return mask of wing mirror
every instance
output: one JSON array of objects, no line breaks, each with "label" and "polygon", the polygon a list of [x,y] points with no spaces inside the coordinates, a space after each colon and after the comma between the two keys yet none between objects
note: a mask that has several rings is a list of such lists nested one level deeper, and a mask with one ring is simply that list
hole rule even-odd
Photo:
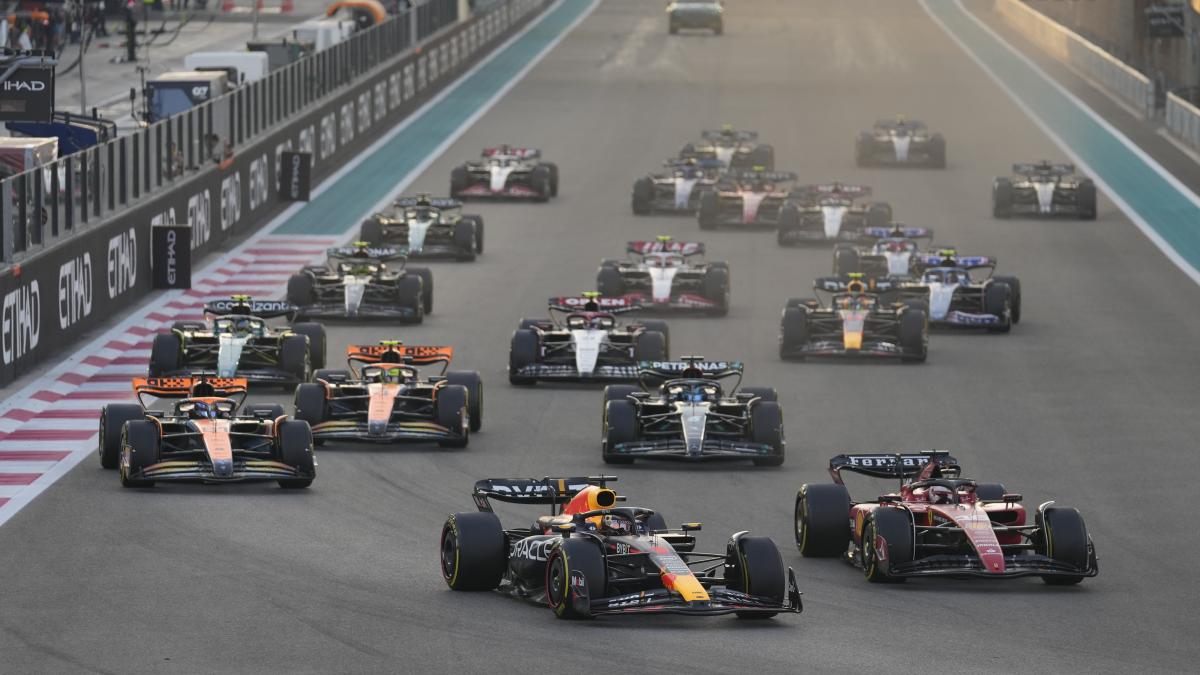
[{"label": "wing mirror", "polygon": [[1023,495],[1015,493],[1005,493],[1002,498],[1003,502],[1008,503],[1020,503],[1023,499]]},{"label": "wing mirror", "polygon": [[569,538],[576,528],[575,523],[560,523],[553,526],[553,530],[559,534],[563,538]]},{"label": "wing mirror", "polygon": [[681,523],[681,530],[685,533],[695,531],[700,531],[702,524],[699,522]]},{"label": "wing mirror", "polygon": [[879,497],[878,502],[881,503],[898,503],[902,501],[901,497],[898,495],[884,495]]}]

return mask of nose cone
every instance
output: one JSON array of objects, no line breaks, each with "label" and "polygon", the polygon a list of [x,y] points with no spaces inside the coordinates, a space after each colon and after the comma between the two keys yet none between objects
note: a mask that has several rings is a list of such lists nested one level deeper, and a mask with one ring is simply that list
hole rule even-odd
[{"label": "nose cone", "polygon": [[382,436],[386,433],[388,424],[386,420],[372,420],[368,422],[368,435],[373,436]]},{"label": "nose cone", "polygon": [[213,472],[216,477],[221,478],[231,478],[233,475],[233,463],[231,459],[218,459],[213,461]]}]

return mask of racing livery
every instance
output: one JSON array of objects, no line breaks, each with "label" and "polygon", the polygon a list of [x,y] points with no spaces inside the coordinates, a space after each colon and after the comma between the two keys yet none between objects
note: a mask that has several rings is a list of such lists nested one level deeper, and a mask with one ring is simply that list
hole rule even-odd
[{"label": "racing livery", "polygon": [[839,240],[851,240],[859,238],[863,229],[884,227],[891,221],[892,211],[890,205],[884,202],[858,202],[872,194],[868,186],[833,183],[803,186],[793,190],[780,212],[777,239],[778,244],[783,246]]},{"label": "racing livery", "polygon": [[368,242],[358,241],[351,246],[328,249],[326,264],[306,267],[289,279],[287,292],[288,302],[295,306],[297,317],[364,320],[370,319],[397,320],[420,323],[428,312],[432,312],[433,290],[432,272],[427,268],[406,267],[407,257],[400,249],[384,246],[371,246]]},{"label": "racing livery", "polygon": [[627,242],[626,251],[632,258],[628,260],[603,260],[597,276],[597,289],[603,296],[625,298],[644,309],[701,311],[722,316],[728,312],[730,289],[730,276],[728,263],[721,261],[706,262],[698,259],[703,257],[705,249],[704,243],[676,241],[667,236],[660,236],[654,241]]},{"label": "racing livery", "polygon": [[638,373],[637,362],[649,360],[665,360],[668,354],[669,332],[665,322],[649,320],[619,325],[616,315],[638,309],[637,305],[625,298],[603,298],[596,292],[586,292],[578,297],[556,297],[549,300],[550,319],[523,319],[511,339],[509,362],[509,379],[512,384],[529,385],[539,380],[636,380]]},{"label": "racing livery", "polygon": [[878,120],[871,131],[861,133],[856,140],[856,164],[860,167],[877,166],[922,166],[934,168],[946,168],[946,142],[942,135],[937,133],[930,134],[924,123],[899,116],[894,120]]},{"label": "racing livery", "polygon": [[1013,177],[998,177],[993,184],[993,213],[995,218],[1005,219],[1017,216],[1077,218],[1083,220],[1095,220],[1097,212],[1097,197],[1096,186],[1092,179],[1076,176],[1074,164],[1055,164],[1044,160],[1034,164],[1016,164],[1012,166]]},{"label": "racing livery", "polygon": [[[1009,276],[992,276],[996,263],[995,258],[983,256],[960,256],[954,248],[916,256],[913,267],[920,270],[920,278],[912,280],[898,279],[894,280],[904,294],[911,296],[915,292],[926,297],[924,308],[933,325],[984,328],[994,332],[1008,332],[1012,325],[1021,321],[1021,287],[1018,278]],[[988,269],[988,277],[980,279],[972,278],[971,270]]]},{"label": "racing livery", "polygon": [[[283,489],[308,488],[316,474],[309,424],[288,418],[279,405],[242,406],[248,389],[245,378],[210,378],[169,377],[165,378],[135,378],[132,385],[139,404],[108,404],[101,409],[99,432],[99,452],[101,464],[105,469],[118,469],[123,487],[151,487],[158,481],[216,483],[276,481]],[[177,399],[168,411],[151,410],[147,406],[147,397],[159,400]]]},{"label": "racing livery", "polygon": [[[699,356],[684,356],[680,361],[639,363],[641,386],[613,385],[606,387],[602,439],[602,455],[606,463],[630,463],[637,459],[673,459],[680,460],[751,459],[755,465],[781,466],[786,458],[782,413],[773,388],[739,388],[744,368],[740,362],[708,361]],[[732,387],[722,387],[721,380],[737,378]]]},{"label": "racing livery", "polygon": [[559,178],[557,165],[540,161],[542,151],[529,148],[518,148],[505,145],[500,147],[483,149],[480,160],[467,162],[454,168],[451,174],[450,197],[463,201],[468,198],[529,199],[538,202],[544,202],[557,195]]},{"label": "racing livery", "polygon": [[723,31],[723,6],[719,0],[672,0],[667,6],[666,11],[668,15],[669,29],[670,34],[676,34],[682,29],[709,29],[716,35],[721,35]]},{"label": "racing livery", "polygon": [[[320,370],[314,375],[315,382],[299,384],[295,392],[295,417],[309,423],[317,445],[329,440],[341,440],[386,443],[413,441],[434,441],[443,446],[462,447],[467,445],[470,432],[479,431],[482,425],[482,385],[479,374],[473,371],[446,371],[453,356],[452,347],[403,345],[400,341],[390,340],[374,345],[353,345],[347,348],[348,370]],[[439,376],[421,378],[418,367],[441,365]]]},{"label": "racing livery", "polygon": [[[1051,585],[1070,585],[1099,573],[1095,548],[1079,511],[1050,501],[1037,506],[1031,523],[1021,495],[1008,492],[1004,485],[961,478],[959,462],[944,451],[928,451],[917,454],[838,455],[829,461],[834,484],[803,484],[795,501],[795,532],[798,549],[806,557],[841,557],[862,570],[869,582],[902,581],[910,577],[946,576],[997,579],[1037,575]],[[841,476],[847,471],[877,478],[894,478],[900,481],[899,490],[866,502],[853,502]]]},{"label": "racing livery", "polygon": [[792,172],[767,171],[760,166],[750,170],[731,170],[722,177],[713,191],[702,193],[697,214],[700,229],[715,229],[723,225],[748,226],[767,226],[774,227],[779,224],[781,208],[791,192],[779,185],[796,181],[797,175]]},{"label": "racing livery", "polygon": [[454,199],[434,198],[424,193],[419,195],[395,200],[389,211],[373,214],[362,223],[359,239],[375,246],[392,246],[410,258],[448,258],[460,261],[473,261],[477,254],[483,253],[484,235],[483,216],[462,214],[462,202]]},{"label": "racing livery", "polygon": [[769,171],[774,169],[774,151],[771,145],[758,142],[758,133],[754,131],[736,130],[730,125],[725,125],[719,130],[705,130],[701,132],[702,141],[685,144],[678,155],[682,159],[695,158],[701,160],[715,160],[728,169],[747,169],[760,166]]},{"label": "racing livery", "polygon": [[635,215],[647,215],[658,212],[694,214],[698,208],[701,195],[714,189],[723,166],[720,160],[688,158],[684,159],[671,159],[664,163],[667,170],[639,178],[634,184],[632,195],[632,210]]},{"label": "racing livery", "polygon": [[289,327],[276,328],[266,324],[267,319],[282,317],[294,318],[298,308],[286,301],[258,301],[244,295],[236,295],[227,300],[211,301],[204,306],[205,322],[183,321],[174,323],[171,332],[159,333],[153,340],[148,370],[150,377],[240,377],[255,383],[291,385],[308,380],[311,369],[325,366],[325,329],[318,323],[297,323]]},{"label": "racing livery", "polygon": [[852,273],[861,273],[867,278],[890,276],[908,276],[919,275],[923,268],[923,259],[920,241],[925,239],[926,247],[933,236],[933,229],[907,226],[900,223],[894,223],[887,227],[867,227],[860,231],[859,244],[839,243],[834,248],[833,276],[846,276]]},{"label": "racing livery", "polygon": [[920,297],[922,289],[916,288],[902,291],[898,284],[888,279],[873,279],[865,281],[859,273],[845,277],[824,277],[816,280],[813,290],[830,296],[825,305],[816,299],[802,298],[789,299],[782,314],[780,340],[780,356],[784,359],[801,361],[812,356],[865,357],[897,358],[906,362],[923,362],[927,359],[928,336],[928,321]]},{"label": "racing livery", "polygon": [[[607,486],[615,476],[530,479],[487,479],[476,482],[472,495],[478,511],[450,515],[441,531],[440,566],[444,580],[452,591],[496,591],[549,606],[560,619],[589,619],[597,616],[628,614],[736,615],[740,618],[766,618],[779,613],[799,613],[803,609],[793,570],[786,568],[773,540],[739,531],[729,539],[725,553],[702,553],[694,551],[700,523],[684,523],[679,530],[669,530],[661,513],[646,508],[619,506],[624,499]],[[528,505],[551,505],[550,514],[538,517],[531,525],[505,529],[492,509],[491,500]]]}]

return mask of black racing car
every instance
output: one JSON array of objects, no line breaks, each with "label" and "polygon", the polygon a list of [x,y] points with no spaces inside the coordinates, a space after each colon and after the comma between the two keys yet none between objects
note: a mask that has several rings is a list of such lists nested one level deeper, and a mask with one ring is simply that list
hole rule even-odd
[{"label": "black racing car", "polygon": [[1097,192],[1094,180],[1075,175],[1075,167],[1071,164],[1055,164],[1044,160],[1034,164],[1016,164],[1012,166],[1013,177],[998,177],[993,184],[993,213],[996,218],[1005,219],[1013,217],[1054,217],[1077,218],[1081,220],[1095,220],[1097,213]]},{"label": "black racing car", "polygon": [[[560,619],[583,619],[606,615],[633,614],[736,615],[740,618],[767,618],[782,612],[799,613],[803,609],[793,570],[785,567],[774,541],[739,531],[730,538],[724,553],[695,553],[697,523],[686,523],[678,530],[668,530],[662,514],[646,508],[618,506],[624,499],[606,486],[615,476],[583,478],[487,479],[476,482],[472,496],[479,511],[450,515],[442,530],[440,544],[441,573],[448,586],[455,591],[497,591],[550,606]],[[551,513],[519,527],[505,529],[492,509],[490,499],[511,503],[551,505]]]},{"label": "black racing car", "polygon": [[685,144],[678,155],[682,159],[695,158],[700,160],[715,159],[728,169],[748,169],[759,166],[769,171],[774,170],[775,162],[774,151],[771,145],[758,142],[758,135],[757,131],[737,130],[727,123],[719,130],[705,130],[701,132],[702,140]]},{"label": "black racing car", "polygon": [[[739,388],[744,368],[740,362],[708,361],[698,356],[684,356],[680,361],[640,363],[639,379],[641,386],[613,385],[606,386],[601,455],[606,463],[632,463],[636,458],[685,460],[750,459],[755,465],[780,466],[786,457],[782,414],[774,388]],[[732,386],[722,387],[721,380],[737,377]]]},{"label": "black racing car", "polygon": [[372,247],[366,242],[355,242],[353,246],[328,249],[326,264],[306,267],[289,279],[287,295],[289,302],[295,306],[299,317],[365,320],[369,319],[398,320],[420,323],[426,314],[432,311],[433,295],[433,276],[428,268],[406,267],[407,257],[398,249],[384,246]]},{"label": "black racing car", "polygon": [[794,189],[780,210],[777,237],[777,243],[782,246],[858,239],[864,229],[883,227],[892,220],[892,207],[885,202],[869,202],[859,201],[871,195],[871,188],[860,185],[851,185],[835,182],[826,184],[808,185]]},{"label": "black racing car", "polygon": [[462,203],[456,199],[434,198],[427,194],[394,200],[390,211],[373,214],[362,223],[359,239],[375,246],[393,246],[410,258],[448,258],[460,261],[472,261],[483,251],[484,225],[482,216],[462,213]]},{"label": "black racing car", "polygon": [[852,274],[847,277],[824,277],[816,280],[813,290],[830,295],[826,304],[811,298],[789,298],[782,315],[780,338],[780,355],[782,359],[802,361],[813,356],[897,358],[905,362],[923,362],[927,359],[928,337],[928,288],[903,289],[898,282],[887,278],[864,280],[861,274]]}]

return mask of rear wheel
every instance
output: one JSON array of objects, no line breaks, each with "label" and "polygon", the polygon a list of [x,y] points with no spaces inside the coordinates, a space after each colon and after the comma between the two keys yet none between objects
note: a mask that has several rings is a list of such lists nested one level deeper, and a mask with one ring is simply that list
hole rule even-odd
[{"label": "rear wheel", "polygon": [[866,223],[868,227],[885,228],[892,221],[893,213],[890,205],[882,202],[876,202],[869,205],[866,217]]},{"label": "rear wheel", "polygon": [[710,310],[710,314],[721,316],[728,314],[730,292],[729,273],[727,268],[717,267],[710,267],[706,270],[703,282],[703,292],[706,299],[716,303],[716,307]]},{"label": "rear wheel", "polygon": [[440,542],[440,566],[443,577],[449,588],[458,591],[483,591],[495,589],[501,582],[507,563],[506,541],[502,525],[494,512],[455,513],[448,518],[443,527]]},{"label": "rear wheel", "polygon": [[482,254],[484,250],[484,221],[481,215],[467,215],[462,218],[474,224],[474,231],[475,253]]},{"label": "rear wheel", "polygon": [[944,138],[941,134],[933,134],[930,139],[929,144],[929,152],[930,156],[929,165],[934,168],[946,168],[946,142]]},{"label": "rear wheel", "polygon": [[453,436],[439,440],[438,445],[446,447],[465,447],[469,441],[469,416],[467,428],[463,426],[464,416],[468,416],[469,396],[467,388],[461,385],[447,384],[438,389],[435,404],[435,416],[438,424],[449,429]]},{"label": "rear wheel", "polygon": [[296,389],[294,396],[294,418],[308,423],[311,427],[315,427],[325,421],[328,415],[326,392],[325,386],[318,383],[300,383]]},{"label": "rear wheel", "polygon": [[432,314],[433,306],[434,281],[432,272],[429,268],[417,267],[411,267],[406,270],[409,275],[413,275],[421,278],[422,282],[421,298],[424,312],[424,314]]},{"label": "rear wheel", "polygon": [[830,484],[804,484],[797,495],[795,505],[794,531],[798,550],[804,557],[833,557],[845,554],[851,537],[849,519],[851,500],[847,489],[844,485]]},{"label": "rear wheel", "polygon": [[465,191],[469,186],[469,172],[465,167],[460,166],[452,169],[450,181],[450,196],[462,200],[464,196],[460,194]]},{"label": "rear wheel", "polygon": [[647,330],[637,335],[635,339],[634,351],[635,361],[665,361],[667,357],[665,336],[661,332]]},{"label": "rear wheel", "polygon": [[[728,544],[724,571],[726,586],[730,589],[782,604],[785,598],[786,574],[781,555],[774,541],[767,537],[742,535]],[[776,613],[748,612],[737,612],[738,617],[744,619],[764,619],[772,617]]]},{"label": "rear wheel", "polygon": [[1077,185],[1076,195],[1076,199],[1078,218],[1082,220],[1095,220],[1097,216],[1097,191],[1094,182],[1090,179],[1084,179]]},{"label": "rear wheel", "polygon": [[840,244],[835,247],[834,251],[833,272],[835,276],[843,277],[855,272],[859,271],[860,262],[858,251],[852,246],[844,244]]},{"label": "rear wheel", "polygon": [[[1090,556],[1088,548],[1088,537],[1085,523],[1076,509],[1063,507],[1048,507],[1036,516],[1037,523],[1040,527],[1041,537],[1041,553],[1055,561],[1073,566],[1082,571],[1087,571],[1090,566]],[[1042,577],[1044,582],[1051,585],[1073,585],[1082,581],[1084,575],[1048,575]]]},{"label": "rear wheel", "polygon": [[928,346],[928,326],[927,315],[923,310],[910,307],[902,312],[899,318],[899,333],[902,361],[917,363],[926,361]]},{"label": "rear wheel", "polygon": [[449,383],[453,385],[462,385],[468,392],[468,408],[469,424],[471,432],[479,432],[482,426],[483,396],[483,385],[479,373],[475,371],[449,371],[446,376]]},{"label": "rear wheel", "polygon": [[1000,322],[991,326],[989,330],[993,332],[1007,333],[1011,330],[1012,320],[1012,290],[1007,284],[994,281],[984,289],[984,312],[999,317]]},{"label": "rear wheel", "polygon": [[315,369],[322,368],[326,365],[326,331],[320,323],[304,322],[294,324],[291,328],[293,332],[308,338],[309,360],[311,367]]},{"label": "rear wheel", "polygon": [[462,262],[475,261],[477,244],[475,222],[461,218],[454,224],[453,233],[453,241],[456,249],[455,260]]},{"label": "rear wheel", "polygon": [[546,568],[546,595],[548,603],[559,619],[591,619],[590,610],[577,608],[573,602],[574,592],[571,576],[575,573],[582,574],[589,598],[605,598],[607,573],[603,554],[598,546],[589,539],[579,538],[567,538],[561,540],[550,553]]},{"label": "rear wheel", "polygon": [[179,370],[182,357],[181,337],[177,334],[173,332],[156,334],[152,346],[148,370],[149,377],[160,377],[170,374]]},{"label": "rear wheel", "polygon": [[128,466],[123,462],[120,467],[120,478],[123,487],[132,488],[153,487],[155,481],[136,477],[143,471],[159,462],[161,439],[157,423],[143,419],[128,422],[124,425],[122,437],[123,452],[127,454]]},{"label": "rear wheel", "polygon": [[808,341],[808,312],[806,307],[789,306],[783,313],[781,324],[780,353],[781,358],[803,361],[805,357],[796,354]]},{"label": "rear wheel", "polygon": [[532,199],[536,202],[547,202],[552,195],[552,189],[550,173],[548,169],[543,165],[539,165],[533,169],[530,180],[532,188],[536,194]]},{"label": "rear wheel", "polygon": [[521,370],[538,362],[540,347],[538,334],[534,329],[522,328],[514,332],[510,344],[509,367],[509,381],[515,385],[531,385],[536,382],[536,378],[520,374]]},{"label": "rear wheel", "polygon": [[785,457],[783,422],[781,408],[777,402],[769,401],[761,401],[754,404],[751,410],[751,433],[753,442],[770,446],[772,451],[768,455],[755,457],[752,462],[757,466],[780,466],[784,463]]},{"label": "rear wheel", "polygon": [[549,175],[550,197],[557,197],[559,190],[559,169],[555,163],[545,162],[541,165],[547,168]]},{"label": "rear wheel", "polygon": [[861,167],[866,167],[872,165],[872,150],[874,139],[870,133],[863,132],[857,137],[855,145],[855,156],[856,166]]},{"label": "rear wheel", "polygon": [[670,352],[670,333],[669,326],[666,321],[658,319],[645,319],[640,322],[647,331],[653,331],[661,333],[664,338],[664,359]]},{"label": "rear wheel", "polygon": [[751,162],[752,166],[761,166],[768,171],[774,171],[775,165],[774,147],[769,144],[760,144],[751,152]]},{"label": "rear wheel", "polygon": [[290,375],[297,381],[302,383],[308,380],[310,372],[310,361],[309,342],[305,336],[296,334],[283,336],[280,346],[280,366],[282,370]]},{"label": "rear wheel", "polygon": [[122,435],[125,423],[145,419],[145,412],[139,404],[108,404],[102,409],[99,426],[98,447],[101,466],[105,469],[115,469],[119,466],[122,449]]},{"label": "rear wheel", "polygon": [[698,221],[700,229],[705,230],[714,230],[718,228],[718,194],[714,191],[706,191],[701,194],[697,214]]},{"label": "rear wheel", "polygon": [[1011,307],[1010,305],[1012,323],[1016,324],[1020,322],[1021,310],[1021,286],[1018,278],[1009,276],[998,276],[994,278],[998,282],[1006,284],[1010,287],[1011,295],[1010,294]]},{"label": "rear wheel", "polygon": [[279,461],[296,469],[298,477],[278,480],[279,487],[286,489],[306,489],[312,484],[315,473],[315,462],[311,429],[308,422],[301,420],[284,420],[278,426],[276,439]]},{"label": "rear wheel", "polygon": [[[865,524],[861,552],[864,575],[868,581],[877,583],[903,581],[904,577],[892,577],[889,572],[893,566],[899,563],[911,562],[914,558],[913,526],[909,515],[903,510],[885,507],[876,509]],[[877,539],[882,539],[886,547],[886,559],[878,546]]]},{"label": "rear wheel", "polygon": [[383,242],[382,225],[376,218],[370,218],[363,221],[360,229],[359,240],[375,245],[377,245]]},{"label": "rear wheel", "polygon": [[637,180],[633,187],[632,200],[632,210],[635,215],[649,215],[652,211],[652,205],[654,197],[654,184],[652,179],[648,177],[644,177]]},{"label": "rear wheel", "polygon": [[424,305],[422,300],[423,288],[423,280],[419,277],[412,275],[407,275],[397,281],[395,292],[396,296],[396,306],[401,309],[411,310],[406,319],[420,324],[424,320]]},{"label": "rear wheel", "polygon": [[314,285],[312,277],[307,274],[296,274],[289,278],[287,289],[287,298],[289,303],[302,308],[312,305],[314,301]]},{"label": "rear wheel", "polygon": [[602,457],[605,463],[612,464],[629,464],[633,462],[633,457],[619,453],[616,449],[619,444],[634,442],[638,440],[637,406],[630,400],[611,400],[605,403],[604,424],[604,440]]},{"label": "rear wheel", "polygon": [[597,273],[597,280],[596,284],[597,290],[602,296],[609,297],[619,297],[625,295],[625,286],[623,278],[619,270],[613,266],[602,266]]},{"label": "rear wheel", "polygon": [[1011,180],[1007,178],[1002,177],[996,179],[993,185],[992,200],[993,198],[993,216],[998,219],[1006,219],[1010,218],[1012,214],[1013,188]]}]

